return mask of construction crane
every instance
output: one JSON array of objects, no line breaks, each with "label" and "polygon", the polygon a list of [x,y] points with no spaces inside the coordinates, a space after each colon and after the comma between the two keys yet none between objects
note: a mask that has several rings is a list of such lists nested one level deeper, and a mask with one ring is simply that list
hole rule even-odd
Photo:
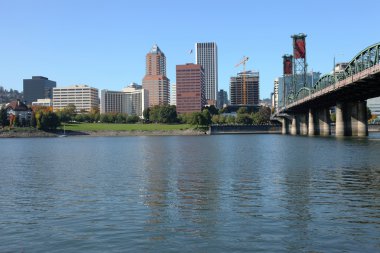
[{"label": "construction crane", "polygon": [[242,60],[237,64],[234,66],[237,67],[241,65],[243,65],[243,104],[247,105],[247,95],[246,78],[245,70],[246,68],[246,63],[249,59],[249,57],[244,56]]}]

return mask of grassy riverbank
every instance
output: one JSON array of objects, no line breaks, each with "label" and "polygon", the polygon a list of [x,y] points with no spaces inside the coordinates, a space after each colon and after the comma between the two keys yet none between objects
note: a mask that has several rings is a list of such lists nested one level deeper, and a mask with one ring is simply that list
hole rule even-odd
[{"label": "grassy riverbank", "polygon": [[65,128],[65,134],[68,136],[154,136],[185,135],[204,135],[207,130],[201,129],[194,129],[194,126],[186,124],[118,124],[96,123],[67,123],[58,128],[56,131],[48,132],[27,127],[16,128],[8,129],[10,128],[0,129],[0,138],[30,137],[56,137],[63,134],[63,128]]},{"label": "grassy riverbank", "polygon": [[63,125],[64,125],[66,131],[72,131],[79,132],[86,131],[84,132],[91,131],[176,131],[193,129],[192,125],[184,124],[126,124],[94,123],[70,123],[62,125],[59,130],[63,130]]}]

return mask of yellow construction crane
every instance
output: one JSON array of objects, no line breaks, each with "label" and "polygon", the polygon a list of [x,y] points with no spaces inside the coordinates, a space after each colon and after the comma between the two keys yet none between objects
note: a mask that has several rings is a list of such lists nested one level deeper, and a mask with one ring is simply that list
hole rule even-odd
[{"label": "yellow construction crane", "polygon": [[247,100],[247,94],[246,79],[246,75],[245,71],[246,67],[246,63],[249,59],[249,57],[244,56],[242,60],[237,64],[234,66],[237,67],[241,65],[243,65],[243,104],[245,104],[246,105],[248,101]]}]

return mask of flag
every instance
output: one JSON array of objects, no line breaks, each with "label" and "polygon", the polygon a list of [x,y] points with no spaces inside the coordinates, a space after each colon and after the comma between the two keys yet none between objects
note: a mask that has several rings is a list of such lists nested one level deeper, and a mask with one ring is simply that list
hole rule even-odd
[{"label": "flag", "polygon": [[192,54],[193,50],[191,49],[189,52],[189,54]]}]

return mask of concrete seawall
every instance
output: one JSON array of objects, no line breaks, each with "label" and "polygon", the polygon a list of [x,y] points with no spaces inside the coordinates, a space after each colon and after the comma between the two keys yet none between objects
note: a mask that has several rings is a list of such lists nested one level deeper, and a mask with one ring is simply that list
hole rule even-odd
[{"label": "concrete seawall", "polygon": [[210,135],[227,134],[281,134],[281,125],[214,125],[210,126]]}]

